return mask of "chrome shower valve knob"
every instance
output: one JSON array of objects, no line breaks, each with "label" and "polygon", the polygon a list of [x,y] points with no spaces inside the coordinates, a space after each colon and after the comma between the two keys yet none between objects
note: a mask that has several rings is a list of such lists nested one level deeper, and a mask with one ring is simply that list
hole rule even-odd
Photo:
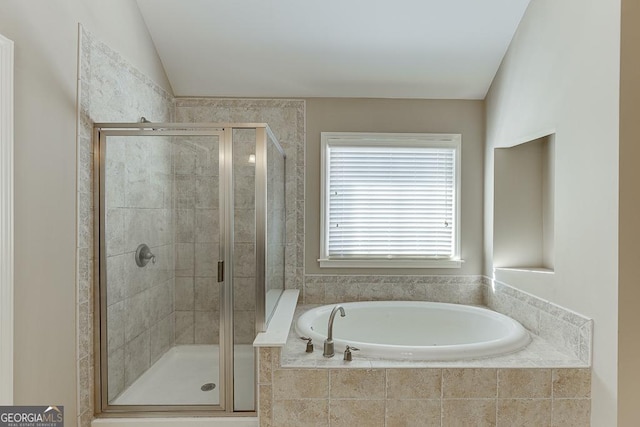
[{"label": "chrome shower valve knob", "polygon": [[138,267],[145,267],[151,259],[153,265],[156,263],[156,257],[151,251],[147,244],[140,244],[136,250],[135,257],[136,263]]}]

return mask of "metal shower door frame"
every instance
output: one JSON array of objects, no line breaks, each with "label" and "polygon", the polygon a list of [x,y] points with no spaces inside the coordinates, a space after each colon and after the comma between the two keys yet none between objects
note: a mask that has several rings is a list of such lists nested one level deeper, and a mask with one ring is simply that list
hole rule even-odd
[{"label": "metal shower door frame", "polygon": [[[266,179],[262,178],[266,171],[266,154],[267,134],[277,141],[265,123],[94,123],[94,225],[94,296],[94,364],[94,401],[96,414],[103,417],[192,416],[256,416],[257,410],[234,412],[234,338],[233,305],[233,251],[234,239],[233,209],[234,205],[233,188],[233,129],[256,129],[256,178],[256,202],[256,257],[262,251],[263,257],[256,259],[256,284],[264,282],[264,253],[266,222],[266,209],[264,205],[257,206],[260,198],[266,203],[265,192],[259,190],[266,187]],[[221,324],[219,341],[222,345],[219,352],[220,392],[220,401],[218,405],[109,405],[106,380],[108,373],[107,359],[106,290],[106,283],[105,184],[106,138],[110,136],[218,136],[220,143],[219,150],[219,207],[220,223],[225,231],[220,236],[219,261],[223,262],[224,283],[221,292],[220,320]],[[265,297],[257,288],[256,313],[256,332],[263,330]],[[254,387],[254,396],[257,397],[257,387]],[[259,402],[254,397],[255,407]],[[276,143],[282,153],[282,148]]]}]

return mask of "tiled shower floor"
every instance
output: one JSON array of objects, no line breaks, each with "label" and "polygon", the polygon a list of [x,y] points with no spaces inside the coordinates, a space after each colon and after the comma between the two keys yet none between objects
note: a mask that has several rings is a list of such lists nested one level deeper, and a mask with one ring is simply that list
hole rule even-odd
[{"label": "tiled shower floor", "polygon": [[[219,364],[218,360],[219,349],[218,345],[180,345],[172,348],[132,384],[110,403],[114,405],[214,405],[219,403],[219,392],[220,388],[218,368]],[[253,347],[249,345],[236,345],[235,350],[235,407],[239,410],[252,410],[254,406],[254,370]],[[207,383],[213,383],[217,386],[212,391],[202,391],[201,387]]]}]

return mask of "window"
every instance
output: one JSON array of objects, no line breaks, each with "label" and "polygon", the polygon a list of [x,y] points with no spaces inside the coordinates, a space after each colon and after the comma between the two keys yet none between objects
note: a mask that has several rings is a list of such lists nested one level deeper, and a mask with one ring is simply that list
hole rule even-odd
[{"label": "window", "polygon": [[408,134],[342,133],[322,132],[322,177],[321,252],[320,267],[327,267],[458,268],[461,262],[459,254],[460,156],[460,134]]}]

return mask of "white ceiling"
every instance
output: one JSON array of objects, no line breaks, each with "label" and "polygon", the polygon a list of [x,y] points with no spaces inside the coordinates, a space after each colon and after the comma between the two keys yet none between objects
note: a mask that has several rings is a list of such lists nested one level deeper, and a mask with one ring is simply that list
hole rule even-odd
[{"label": "white ceiling", "polygon": [[137,0],[176,96],[285,97],[365,97],[455,99],[483,99],[529,2],[522,0]]}]

